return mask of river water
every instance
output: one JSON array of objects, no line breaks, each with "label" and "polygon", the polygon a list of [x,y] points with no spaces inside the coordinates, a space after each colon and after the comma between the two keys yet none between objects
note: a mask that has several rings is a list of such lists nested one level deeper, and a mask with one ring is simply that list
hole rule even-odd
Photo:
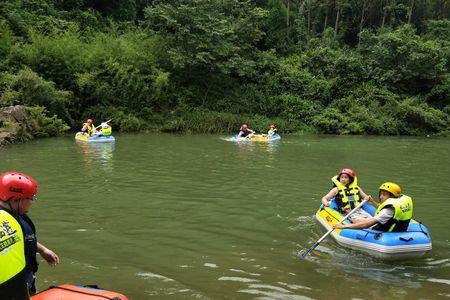
[{"label": "river water", "polygon": [[[133,299],[446,299],[450,297],[449,217],[450,173],[450,140],[442,138],[396,137],[311,136],[285,137],[277,143],[239,143],[226,141],[221,136],[203,135],[130,134],[116,136],[115,144],[88,144],[75,142],[72,136],[40,140],[1,148],[0,171],[21,170],[36,178],[39,184],[38,200],[29,213],[38,227],[38,240],[59,254],[62,264],[52,269],[42,259],[38,276],[38,289],[60,284],[96,284],[103,288],[120,292]],[[433,245],[433,251],[425,257],[411,261],[387,262],[339,246],[329,237],[305,259],[298,258],[301,252],[312,245],[325,232],[312,216],[320,203],[320,199],[331,187],[330,178],[342,167],[352,167],[357,173],[360,186],[368,193],[377,196],[377,188],[383,181],[394,181],[401,185],[405,194],[412,196],[415,202],[415,217],[430,228]]]}]

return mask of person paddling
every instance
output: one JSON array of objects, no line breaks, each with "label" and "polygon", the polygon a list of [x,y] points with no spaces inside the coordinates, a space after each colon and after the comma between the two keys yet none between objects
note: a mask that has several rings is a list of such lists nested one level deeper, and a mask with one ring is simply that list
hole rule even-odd
[{"label": "person paddling", "polygon": [[87,119],[86,123],[84,123],[81,129],[82,132],[86,133],[90,136],[91,136],[98,133],[93,123],[93,120],[89,118],[90,119]]},{"label": "person paddling", "polygon": [[269,130],[267,134],[269,137],[275,134],[277,129],[276,130],[276,126],[273,124],[271,124]]},{"label": "person paddling", "polygon": [[238,138],[251,138],[254,134],[255,132],[253,130],[249,129],[247,124],[243,124],[240,129],[240,131],[238,135]]},{"label": "person paddling", "polygon": [[101,123],[101,126],[100,135],[105,136],[110,136],[112,133],[112,129],[110,125],[106,122],[102,122],[104,123]]},{"label": "person paddling", "polygon": [[[36,202],[37,184],[33,178],[25,174],[14,171],[0,174],[0,214],[11,217],[10,220],[14,223],[15,229],[19,234],[19,238],[16,242],[24,252],[25,266],[23,270],[29,293],[32,295],[36,293],[35,281],[38,264],[35,253],[39,253],[50,265],[54,266],[59,263],[59,257],[52,251],[37,241],[35,227],[31,219],[27,214],[32,205]],[[12,260],[5,262],[4,266],[2,262],[2,269],[10,267],[19,263]],[[7,229],[2,221],[3,229]],[[26,298],[16,298],[19,299],[28,299]],[[20,228],[16,227],[18,223]],[[0,237],[2,234],[0,229],[0,231]]]},{"label": "person paddling", "polygon": [[403,232],[408,230],[408,227],[413,215],[413,202],[411,197],[401,194],[401,190],[400,186],[392,182],[384,182],[379,188],[379,198],[381,202],[378,206],[374,217],[369,218],[357,221],[351,224],[336,224],[332,227],[340,229],[347,228],[354,229],[367,228],[371,227],[373,229],[386,232]]},{"label": "person paddling", "polygon": [[[358,181],[355,173],[352,169],[344,168],[338,172],[338,174],[331,179],[333,187],[322,199],[322,203],[326,206],[330,206],[331,200],[334,199],[339,211],[343,214],[347,214],[349,212],[355,207],[361,203],[361,199],[368,200],[373,204],[376,203],[371,196],[366,194],[358,185]],[[359,209],[358,214],[350,217],[351,218],[365,218],[370,216],[368,214],[360,213],[363,211]]]}]

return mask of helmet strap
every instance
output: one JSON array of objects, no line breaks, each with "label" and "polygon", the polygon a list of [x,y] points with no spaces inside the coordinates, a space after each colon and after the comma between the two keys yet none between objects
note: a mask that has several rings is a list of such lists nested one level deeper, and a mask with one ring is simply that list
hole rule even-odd
[{"label": "helmet strap", "polygon": [[[19,209],[20,203],[22,199],[17,199],[13,197],[12,197],[7,200],[7,201],[10,211],[14,214],[15,214],[19,215],[20,213]],[[12,205],[12,202],[16,200],[18,200],[17,203],[17,211],[15,211]]]},{"label": "helmet strap", "polygon": [[12,197],[11,197],[10,198],[6,200],[6,202],[8,205],[11,212],[14,212],[11,202],[11,200],[12,202],[14,198]]}]

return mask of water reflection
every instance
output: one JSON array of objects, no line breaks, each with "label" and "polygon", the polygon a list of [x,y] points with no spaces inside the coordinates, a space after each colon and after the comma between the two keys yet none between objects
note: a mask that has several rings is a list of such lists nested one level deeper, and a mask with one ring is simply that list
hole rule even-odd
[{"label": "water reflection", "polygon": [[113,170],[113,161],[114,143],[89,143],[81,141],[77,141],[77,145],[78,144],[83,154],[83,161],[89,166],[95,165],[99,165],[105,170]]},{"label": "water reflection", "polygon": [[258,153],[267,152],[269,156],[265,157],[265,158],[270,161],[275,159],[280,145],[279,141],[263,142],[250,142],[246,141],[244,142],[235,142],[239,148],[239,152],[244,156],[248,156],[247,155],[252,152]]}]

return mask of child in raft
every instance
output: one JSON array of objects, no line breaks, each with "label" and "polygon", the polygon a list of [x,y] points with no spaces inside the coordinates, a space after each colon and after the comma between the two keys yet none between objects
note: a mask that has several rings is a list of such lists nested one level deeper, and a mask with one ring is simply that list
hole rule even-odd
[{"label": "child in raft", "polygon": [[[337,175],[332,178],[333,188],[322,199],[322,203],[326,206],[330,206],[331,200],[334,199],[340,212],[346,215],[355,207],[359,205],[362,201],[361,199],[368,200],[372,205],[376,206],[376,203],[371,196],[366,194],[357,184],[357,178],[355,172],[351,169],[344,168],[339,171]],[[348,218],[351,220],[361,220],[372,216],[362,209],[360,209],[354,213]]]}]

